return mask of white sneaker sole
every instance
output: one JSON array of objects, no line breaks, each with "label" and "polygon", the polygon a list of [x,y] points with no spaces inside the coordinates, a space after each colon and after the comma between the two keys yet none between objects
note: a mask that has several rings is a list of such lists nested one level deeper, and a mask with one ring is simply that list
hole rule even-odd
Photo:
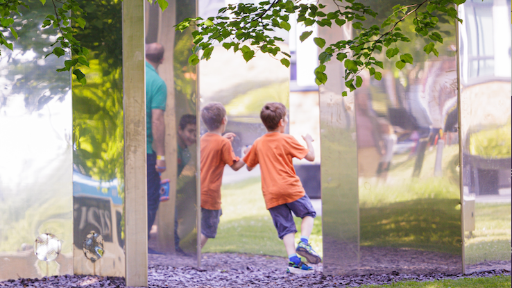
[{"label": "white sneaker sole", "polygon": [[314,274],[315,272],[315,270],[304,270],[297,268],[292,267],[288,267],[287,272],[287,273],[303,275]]}]

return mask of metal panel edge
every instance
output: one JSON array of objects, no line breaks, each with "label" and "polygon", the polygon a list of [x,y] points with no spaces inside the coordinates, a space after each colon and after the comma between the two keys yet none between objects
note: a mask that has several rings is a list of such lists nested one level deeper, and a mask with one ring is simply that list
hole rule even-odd
[{"label": "metal panel edge", "polygon": [[126,286],[147,286],[148,277],[147,270],[148,261],[147,248],[147,229],[146,168],[146,144],[145,105],[145,64],[144,57],[145,53],[144,38],[144,0],[125,0],[123,4],[123,78],[125,133],[125,211],[130,211],[126,215],[125,229],[126,233]]}]

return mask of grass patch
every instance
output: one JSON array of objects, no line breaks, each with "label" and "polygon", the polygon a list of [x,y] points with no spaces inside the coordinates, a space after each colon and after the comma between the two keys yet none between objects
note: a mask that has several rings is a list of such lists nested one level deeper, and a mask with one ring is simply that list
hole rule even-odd
[{"label": "grass patch", "polygon": [[466,233],[466,253],[465,260],[467,264],[474,264],[490,260],[511,260],[510,250],[511,240],[511,203],[476,203],[475,210],[475,230],[469,238],[469,233]]},{"label": "grass patch", "polygon": [[490,277],[474,278],[466,278],[454,280],[443,280],[423,282],[408,281],[406,282],[398,282],[393,284],[387,285],[369,285],[361,286],[362,288],[381,287],[423,287],[427,288],[448,287],[452,288],[461,287],[467,288],[468,287],[490,288],[503,287],[511,288],[511,279],[510,275],[503,275],[499,276]]},{"label": "grass patch", "polygon": [[[283,243],[277,236],[277,232],[273,224],[270,214],[266,208],[261,190],[261,186],[260,177],[255,177],[237,183],[222,185],[222,208],[223,212],[218,229],[217,236],[215,239],[210,239],[202,250],[204,252],[230,252],[280,256],[287,257]],[[321,217],[316,217],[312,234],[310,238],[313,247],[318,253],[322,254],[322,230]],[[300,231],[301,218],[295,218],[295,222],[299,231]],[[300,237],[300,233],[296,233],[297,242]]]}]

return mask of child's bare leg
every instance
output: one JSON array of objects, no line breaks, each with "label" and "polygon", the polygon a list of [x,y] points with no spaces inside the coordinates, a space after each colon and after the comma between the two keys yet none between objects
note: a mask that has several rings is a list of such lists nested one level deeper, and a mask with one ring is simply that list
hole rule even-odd
[{"label": "child's bare leg", "polygon": [[208,238],[201,233],[201,249],[202,249],[208,240]]},{"label": "child's bare leg", "polygon": [[285,246],[286,250],[288,256],[293,255],[296,253],[295,248],[295,233],[289,233],[283,237],[283,242]]},{"label": "child's bare leg", "polygon": [[306,216],[302,219],[301,230],[301,236],[304,236],[308,238],[308,240],[310,236],[313,228],[314,222],[314,218],[310,216]]}]

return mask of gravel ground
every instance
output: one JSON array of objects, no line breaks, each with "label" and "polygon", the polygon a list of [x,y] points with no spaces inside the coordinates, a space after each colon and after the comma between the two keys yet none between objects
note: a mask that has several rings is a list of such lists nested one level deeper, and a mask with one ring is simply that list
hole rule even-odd
[{"label": "gravel ground", "polygon": [[[498,269],[476,272],[467,275],[439,273],[409,274],[394,272],[387,274],[372,274],[356,276],[323,276],[321,264],[315,268],[319,271],[313,275],[306,276],[290,275],[286,274],[286,259],[279,257],[275,257],[256,255],[234,254],[208,254],[203,255],[202,268],[190,267],[173,267],[169,265],[171,257],[159,255],[150,255],[149,280],[149,287],[354,287],[367,284],[387,284],[398,281],[429,281],[441,279],[456,279],[466,277],[486,277],[505,274],[510,276],[510,270]],[[78,276],[64,275],[47,277],[40,279],[19,279],[0,282],[0,287],[125,287],[123,278],[115,277]]]}]

